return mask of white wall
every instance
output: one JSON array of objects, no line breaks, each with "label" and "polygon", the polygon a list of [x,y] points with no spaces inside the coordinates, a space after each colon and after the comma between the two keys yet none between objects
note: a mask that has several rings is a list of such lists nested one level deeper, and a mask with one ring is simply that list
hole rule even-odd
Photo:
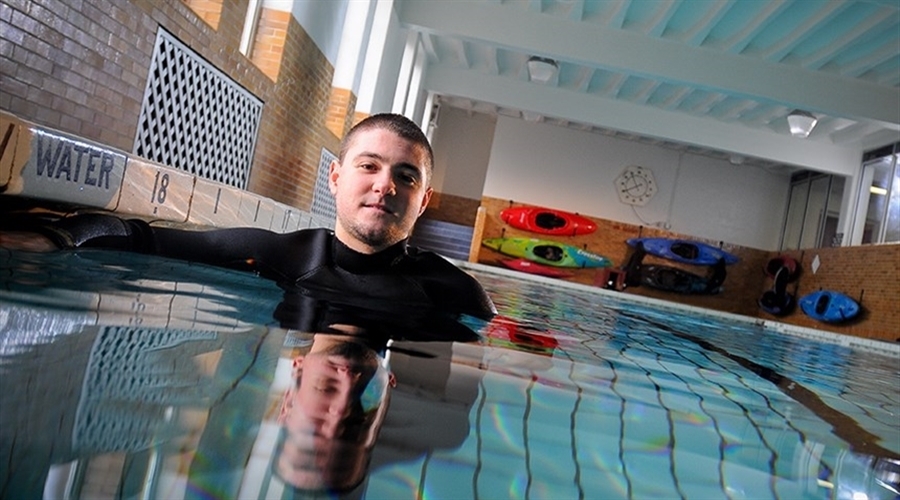
[{"label": "white wall", "polygon": [[332,65],[336,64],[347,7],[348,0],[306,0],[302,1],[284,0],[263,0],[263,8],[287,12],[291,12],[293,16],[314,41]]},{"label": "white wall", "polygon": [[361,81],[361,85],[376,85],[370,108],[367,112],[371,114],[392,111],[394,96],[396,90],[398,76],[403,56],[408,31],[400,25],[396,12],[391,9],[390,18],[385,41],[378,67],[376,79],[372,82]]},{"label": "white wall", "polygon": [[[497,121],[483,191],[484,196],[557,208],[602,218],[635,224],[669,223],[674,232],[767,250],[777,250],[789,185],[789,177],[770,173],[760,168],[733,165],[728,162],[619,139],[501,116]],[[658,187],[658,193],[642,208],[620,203],[614,181],[628,165],[638,165],[652,170]]]},{"label": "white wall", "polygon": [[476,200],[480,200],[482,196],[485,176],[489,164],[496,120],[490,115],[475,113],[470,116],[461,109],[444,106],[439,111],[432,147],[435,155],[435,169],[432,187],[439,192]]}]

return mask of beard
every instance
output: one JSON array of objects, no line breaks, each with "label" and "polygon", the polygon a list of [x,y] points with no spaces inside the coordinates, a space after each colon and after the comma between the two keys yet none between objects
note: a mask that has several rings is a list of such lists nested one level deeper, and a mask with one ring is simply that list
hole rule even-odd
[{"label": "beard", "polygon": [[393,224],[367,224],[361,223],[357,220],[348,220],[340,216],[338,221],[350,235],[369,246],[379,248],[386,248],[399,242],[408,236],[408,232],[397,225]]}]

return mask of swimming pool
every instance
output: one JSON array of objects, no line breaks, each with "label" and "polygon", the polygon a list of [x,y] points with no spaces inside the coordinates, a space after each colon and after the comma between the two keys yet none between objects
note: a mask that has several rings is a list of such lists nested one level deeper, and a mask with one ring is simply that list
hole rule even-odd
[{"label": "swimming pool", "polygon": [[[482,281],[495,301],[501,316],[490,322],[464,321],[482,337],[476,342],[417,341],[414,335],[373,348],[377,365],[394,373],[396,387],[372,383],[358,396],[361,408],[377,413],[374,446],[355,456],[367,467],[343,495],[355,498],[732,498],[897,498],[900,467],[900,350],[894,345],[857,341],[796,329],[790,332],[737,317],[669,306],[655,301],[475,265],[461,264]],[[293,441],[281,421],[298,355],[312,355],[316,322],[296,328],[273,321],[273,311],[285,311],[286,296],[277,286],[251,275],[139,255],[89,251],[42,254],[0,251],[0,497],[293,498],[277,452]]]}]

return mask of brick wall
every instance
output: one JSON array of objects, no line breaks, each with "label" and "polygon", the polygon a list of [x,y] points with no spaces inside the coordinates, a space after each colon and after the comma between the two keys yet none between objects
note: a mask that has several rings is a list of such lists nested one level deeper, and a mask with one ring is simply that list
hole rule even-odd
[{"label": "brick wall", "polygon": [[302,28],[287,14],[263,10],[254,48],[249,59],[238,51],[248,0],[209,1],[95,0],[68,2],[57,0],[3,0],[0,9],[0,108],[28,120],[131,152],[158,27],[162,26],[265,103],[249,183],[249,190],[302,209],[309,209],[322,146],[336,153],[340,139],[326,127],[333,68]]},{"label": "brick wall", "polygon": [[[822,289],[839,291],[860,302],[863,311],[857,319],[843,324],[831,325],[818,322],[808,317],[798,307],[791,315],[777,320],[797,325],[827,330],[867,338],[896,342],[900,342],[900,316],[897,311],[900,300],[900,244],[885,244],[848,247],[810,249],[783,253],[798,260],[802,270],[796,282],[789,285],[788,290],[796,294],[798,299],[809,293]],[[817,255],[819,259],[819,266],[816,273],[812,273],[812,264]],[[765,313],[760,312],[759,317],[772,318]]]},{"label": "brick wall", "polygon": [[[740,261],[727,267],[728,274],[721,293],[714,295],[682,295],[641,286],[625,288],[624,293],[646,296],[721,311],[873,339],[896,341],[900,335],[900,317],[895,313],[900,297],[900,245],[890,245],[818,249],[787,253],[800,261],[802,270],[797,282],[789,286],[788,291],[795,292],[798,298],[820,288],[837,290],[857,299],[862,293],[864,313],[855,321],[845,324],[826,324],[810,319],[798,308],[786,317],[776,318],[760,310],[757,302],[762,293],[772,287],[771,281],[764,273],[765,264],[778,253],[723,243],[722,248],[739,257]],[[583,248],[611,259],[616,267],[624,265],[631,251],[625,240],[639,236],[685,238],[719,246],[719,242],[706,240],[655,228],[642,227],[588,216],[598,225],[597,231],[589,235],[569,237],[546,237],[511,227],[500,219],[500,211],[507,207],[522,205],[511,201],[485,197],[481,200],[486,213],[480,239],[500,237],[522,237],[550,239]],[[501,266],[500,260],[509,257],[479,244],[473,260],[486,264]],[[594,269],[576,269],[568,281],[593,285],[602,271]],[[705,267],[682,264],[648,255],[643,262],[650,264],[656,263],[681,268],[702,276],[706,271]],[[822,263],[815,275],[809,269],[816,254]]]}]

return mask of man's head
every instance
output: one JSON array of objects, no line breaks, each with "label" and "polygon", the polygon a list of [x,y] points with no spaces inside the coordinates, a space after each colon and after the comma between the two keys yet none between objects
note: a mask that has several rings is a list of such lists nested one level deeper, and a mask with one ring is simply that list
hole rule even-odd
[{"label": "man's head", "polygon": [[393,245],[408,237],[418,217],[423,213],[432,194],[430,183],[433,167],[433,153],[426,137],[417,125],[403,116],[394,114],[378,114],[365,119],[351,129],[343,141],[339,159],[331,164],[329,175],[329,187],[335,198],[337,217],[336,235],[344,244],[362,253],[375,253]]},{"label": "man's head", "polygon": [[[294,382],[285,393],[278,421],[282,426],[273,464],[274,472],[287,483],[302,490],[347,491],[359,483],[365,478],[372,448],[388,406],[389,387],[393,385],[392,377],[383,363],[384,359],[365,344],[353,338],[340,335],[316,334],[310,353],[294,359],[292,376]],[[339,325],[338,330],[348,329]]]}]

